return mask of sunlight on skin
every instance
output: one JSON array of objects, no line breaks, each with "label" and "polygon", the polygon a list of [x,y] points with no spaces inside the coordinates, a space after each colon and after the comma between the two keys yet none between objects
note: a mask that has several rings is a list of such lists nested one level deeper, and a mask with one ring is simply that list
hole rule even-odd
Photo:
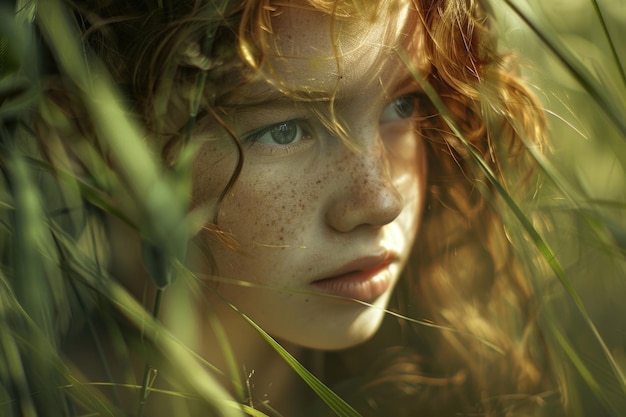
[{"label": "sunlight on skin", "polygon": [[[276,41],[270,52],[268,67],[279,85],[312,95],[315,103],[302,103],[287,97],[263,80],[258,80],[238,90],[227,99],[227,120],[243,140],[245,159],[243,171],[235,186],[219,208],[219,227],[237,241],[237,251],[226,248],[209,233],[201,234],[201,239],[211,250],[217,265],[217,275],[286,289],[282,291],[214,284],[218,292],[248,315],[271,334],[299,345],[321,349],[337,349],[352,346],[369,338],[378,328],[393,288],[406,261],[416,233],[424,195],[425,163],[421,142],[412,118],[396,114],[394,99],[419,91],[395,53],[404,40],[400,34],[404,25],[411,24],[407,10],[398,11],[398,17],[379,19],[398,23],[390,29],[382,23],[370,23],[365,34],[356,23],[345,27],[319,12],[285,8],[273,20]],[[194,201],[213,201],[233,172],[236,159],[235,146],[220,131],[207,133],[195,167]],[[330,114],[332,96],[337,97],[332,109],[345,127],[349,137],[361,150],[353,151],[316,119],[318,114]],[[376,308],[293,293],[312,289],[348,296],[372,303]],[[276,124],[294,129],[296,140],[277,145],[265,130]],[[323,278],[361,271],[373,276],[350,282],[311,285]],[[331,29],[339,31],[340,43],[334,44]],[[336,49],[349,52],[337,59],[335,55]],[[260,132],[254,142],[246,143],[247,138]]]}]

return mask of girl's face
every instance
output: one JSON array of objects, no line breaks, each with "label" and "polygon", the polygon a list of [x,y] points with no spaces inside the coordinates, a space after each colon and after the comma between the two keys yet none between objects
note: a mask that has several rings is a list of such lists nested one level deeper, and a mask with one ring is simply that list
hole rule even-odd
[{"label": "girl's face", "polygon": [[[296,7],[282,9],[272,19],[273,35],[266,76],[245,85],[220,103],[221,117],[235,130],[241,141],[245,162],[238,180],[219,206],[218,224],[236,248],[226,246],[207,230],[198,235],[199,242],[210,249],[220,280],[212,285],[220,294],[276,337],[311,348],[334,349],[349,347],[369,338],[378,328],[393,289],[406,262],[417,230],[424,200],[426,161],[416,118],[418,88],[396,52],[408,41],[402,34],[408,24],[407,12],[391,12],[375,21],[344,24],[319,12]],[[216,127],[200,135],[203,145],[194,168],[194,201],[213,206],[236,168],[237,149],[224,131]],[[353,146],[349,146],[320,120],[335,117]],[[308,100],[294,99],[293,91]],[[290,90],[287,96],[278,90]]]}]

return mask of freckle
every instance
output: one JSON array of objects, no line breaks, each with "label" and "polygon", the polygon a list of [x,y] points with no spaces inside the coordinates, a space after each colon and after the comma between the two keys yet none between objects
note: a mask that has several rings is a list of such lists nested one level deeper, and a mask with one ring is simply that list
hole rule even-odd
[{"label": "freckle", "polygon": [[307,299],[306,297],[305,302],[307,302],[308,304],[309,300],[308,297]]}]

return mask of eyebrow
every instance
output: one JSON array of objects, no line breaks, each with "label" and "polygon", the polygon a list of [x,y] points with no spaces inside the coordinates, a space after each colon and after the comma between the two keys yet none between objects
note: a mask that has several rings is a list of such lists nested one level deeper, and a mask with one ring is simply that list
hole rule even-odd
[{"label": "eyebrow", "polygon": [[[339,88],[334,91],[307,89],[289,89],[282,91],[268,83],[264,81],[256,81],[249,84],[243,85],[237,89],[241,91],[259,88],[258,93],[247,94],[240,100],[229,100],[233,95],[233,91],[217,97],[216,102],[216,106],[226,109],[234,108],[241,109],[251,108],[263,106],[270,104],[275,105],[285,105],[294,103],[294,101],[305,103],[327,103],[333,101],[339,102],[352,100],[356,95],[352,88]],[[386,86],[381,77],[379,77],[378,84],[391,99],[398,92],[412,87],[421,91],[421,86],[413,76],[408,72],[398,81]]]},{"label": "eyebrow", "polygon": [[[235,108],[242,109],[261,106],[269,104],[282,104],[293,103],[294,101],[306,103],[307,102],[328,102],[342,99],[345,95],[338,91],[337,94],[331,94],[327,91],[317,91],[309,89],[289,89],[282,91],[264,82],[257,82],[265,84],[255,93],[248,93],[240,99],[232,100],[233,93],[232,91],[216,99],[216,105],[223,108]],[[247,90],[256,87],[257,83],[241,86],[238,90]]]}]

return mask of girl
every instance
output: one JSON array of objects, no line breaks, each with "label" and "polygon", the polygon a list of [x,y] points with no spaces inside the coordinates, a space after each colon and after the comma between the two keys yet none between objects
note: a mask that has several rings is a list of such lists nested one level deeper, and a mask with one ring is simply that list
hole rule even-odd
[{"label": "girl", "polygon": [[[15,383],[8,393],[10,414],[36,409],[42,415],[82,415],[93,411],[153,416],[225,414],[221,399],[233,396],[249,414],[318,415],[329,413],[252,322],[281,342],[282,346],[363,415],[556,415],[555,380],[536,320],[533,291],[507,237],[493,185],[472,158],[479,156],[508,190],[532,189],[531,164],[521,138],[540,144],[544,125],[536,101],[517,80],[506,56],[498,56],[483,4],[462,0],[399,0],[167,1],[76,0],[71,3],[72,16],[82,31],[83,48],[105,64],[134,119],[145,129],[143,141],[162,163],[165,178],[184,171],[184,158],[194,152],[187,176],[192,186],[176,200],[160,201],[159,187],[141,190],[136,161],[107,141],[107,129],[93,114],[102,110],[84,102],[91,91],[71,74],[61,50],[55,51],[46,20],[61,4],[40,5],[37,18],[56,58],[46,78],[47,93],[34,126],[43,153],[56,169],[57,180],[70,168],[78,178],[86,219],[74,239],[78,252],[107,267],[94,272],[82,270],[64,256],[57,257],[73,306],[60,340],[63,362],[61,392],[73,398],[67,402],[37,382],[35,365],[25,370],[27,384]],[[181,357],[168,356],[168,338],[158,334],[172,334],[204,362],[219,383],[207,397],[194,374]],[[111,274],[148,310],[153,309],[163,324],[158,333],[105,276]],[[188,199],[189,221],[172,229],[158,224],[170,220],[156,211],[173,210]],[[106,181],[100,171],[106,162],[111,171]],[[167,230],[171,242],[152,230]],[[98,157],[84,150],[98,149]]]}]

